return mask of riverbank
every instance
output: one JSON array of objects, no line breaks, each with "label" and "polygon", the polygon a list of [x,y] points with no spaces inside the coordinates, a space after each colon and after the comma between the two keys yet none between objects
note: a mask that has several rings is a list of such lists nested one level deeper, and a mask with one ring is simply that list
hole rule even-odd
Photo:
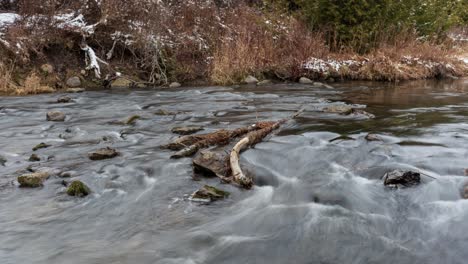
[{"label": "riverbank", "polygon": [[[467,44],[464,37],[442,42],[425,41],[412,34],[402,33],[398,41],[381,43],[378,47],[365,54],[359,54],[350,50],[333,51],[328,45],[324,34],[318,31],[311,31],[300,18],[274,10],[265,10],[255,6],[244,5],[232,6],[217,6],[211,2],[203,5],[187,2],[172,6],[159,5],[156,10],[152,10],[157,16],[143,19],[140,12],[150,12],[141,6],[128,6],[126,17],[105,6],[90,7],[83,9],[71,5],[47,14],[32,10],[15,13],[0,13],[0,93],[4,95],[23,95],[62,91],[67,88],[134,87],[169,87],[205,85],[229,85],[245,83],[247,77],[252,76],[262,84],[273,82],[298,82],[302,76],[317,81],[369,80],[394,82],[408,80],[438,78],[458,78],[468,75]],[[90,58],[91,53],[98,59],[94,63]]]}]

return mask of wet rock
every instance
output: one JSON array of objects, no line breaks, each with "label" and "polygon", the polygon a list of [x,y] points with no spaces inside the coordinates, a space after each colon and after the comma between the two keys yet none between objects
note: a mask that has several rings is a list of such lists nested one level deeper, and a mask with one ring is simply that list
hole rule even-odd
[{"label": "wet rock", "polygon": [[66,82],[66,85],[71,88],[76,88],[80,86],[81,86],[81,81],[79,77],[75,76],[68,78]]},{"label": "wet rock", "polygon": [[67,189],[67,194],[71,196],[83,197],[88,195],[91,191],[89,187],[84,184],[83,182],[79,181],[73,181],[69,186]]},{"label": "wet rock", "polygon": [[83,88],[69,88],[65,90],[67,93],[81,93],[85,91],[85,89]]},{"label": "wet rock", "polygon": [[356,109],[354,108],[350,111],[352,112],[348,115],[353,115],[365,117],[370,119],[375,118],[375,115],[372,114],[365,111],[361,109]]},{"label": "wet rock", "polygon": [[106,148],[102,148],[88,154],[89,159],[94,160],[101,160],[113,158],[119,155],[119,152],[118,152],[114,149],[108,147]]},{"label": "wet rock", "polygon": [[204,129],[204,128],[200,126],[186,126],[184,127],[175,127],[171,129],[171,132],[177,134],[183,135],[187,135],[195,133],[199,131],[205,130]]},{"label": "wet rock", "polygon": [[51,111],[46,114],[47,121],[61,122],[65,121],[65,117],[66,117],[64,113],[57,111]]},{"label": "wet rock", "polygon": [[306,77],[302,77],[299,79],[299,83],[304,84],[314,84],[314,82],[310,79]]},{"label": "wet rock", "polygon": [[368,141],[382,141],[382,140],[379,136],[375,134],[370,133],[366,135],[365,138]]},{"label": "wet rock", "polygon": [[244,82],[247,84],[257,84],[259,82],[258,79],[257,79],[254,77],[250,75],[248,76],[244,79]]},{"label": "wet rock", "polygon": [[229,196],[230,194],[231,193],[216,188],[212,186],[206,185],[200,189],[194,192],[191,196],[191,200],[196,201],[208,202],[223,199]]},{"label": "wet rock", "polygon": [[25,174],[20,176],[17,178],[18,182],[21,188],[22,187],[34,188],[43,186],[43,182],[47,179],[49,178],[50,174],[49,172],[37,172],[35,173]]},{"label": "wet rock", "polygon": [[180,83],[176,82],[172,82],[169,86],[169,88],[177,88],[182,86]]},{"label": "wet rock", "polygon": [[52,145],[47,144],[42,142],[42,143],[39,144],[32,148],[33,151],[37,151],[37,150],[50,147]]},{"label": "wet rock", "polygon": [[340,104],[336,105],[331,105],[324,108],[323,109],[324,112],[331,113],[335,113],[344,115],[348,115],[352,113],[353,111],[353,107],[348,105],[343,104]]},{"label": "wet rock", "polygon": [[[464,169],[464,175],[467,176],[468,176],[468,168]],[[0,164],[1,162],[1,156],[0,158]]]},{"label": "wet rock", "polygon": [[153,114],[158,115],[165,116],[172,115],[176,115],[177,113],[178,112],[173,112],[162,109],[159,109]]},{"label": "wet rock", "polygon": [[76,174],[76,172],[74,171],[64,171],[66,172],[61,172],[59,175],[60,178],[70,178],[75,176]]},{"label": "wet rock", "polygon": [[228,173],[228,157],[229,156],[207,150],[202,150],[197,153],[193,159],[193,166],[195,174],[199,174],[210,177],[217,176],[225,177]]},{"label": "wet rock", "polygon": [[54,69],[52,65],[48,64],[42,64],[40,68],[43,73],[50,74],[54,72]]},{"label": "wet rock", "polygon": [[72,101],[72,99],[70,97],[66,96],[62,96],[57,99],[57,103],[68,103]]},{"label": "wet rock", "polygon": [[340,135],[342,136],[339,136],[328,141],[331,143],[332,142],[338,141],[342,141],[355,140],[355,139],[349,136],[345,135]]},{"label": "wet rock", "polygon": [[141,116],[137,115],[132,115],[134,116],[130,116],[124,123],[127,125],[131,125],[135,124],[137,120],[141,118]]},{"label": "wet rock", "polygon": [[272,81],[267,79],[268,80],[263,80],[257,83],[258,86],[268,85],[272,84]]},{"label": "wet rock", "polygon": [[463,199],[468,199],[468,184],[465,184],[462,191],[462,195],[461,193]]},{"label": "wet rock", "polygon": [[388,186],[389,185],[395,186],[398,187],[398,186],[409,187],[420,184],[421,176],[420,178],[420,173],[411,171],[404,171],[396,170],[386,173],[384,176],[384,185]]},{"label": "wet rock", "polygon": [[0,164],[1,166],[5,166],[6,162],[7,162],[7,159],[2,156],[0,156]]},{"label": "wet rock", "polygon": [[29,159],[30,162],[37,162],[41,160],[39,156],[36,154],[32,154]]}]

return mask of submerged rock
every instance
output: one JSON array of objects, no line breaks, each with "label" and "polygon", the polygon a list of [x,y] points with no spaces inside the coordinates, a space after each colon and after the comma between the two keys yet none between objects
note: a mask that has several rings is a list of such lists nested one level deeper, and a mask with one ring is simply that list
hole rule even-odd
[{"label": "submerged rock", "polygon": [[172,82],[169,86],[169,88],[177,88],[182,86],[180,83],[176,82]]},{"label": "submerged rock", "polygon": [[365,138],[368,141],[382,141],[382,140],[379,136],[375,134],[370,133],[366,135]]},{"label": "submerged rock", "polygon": [[70,97],[66,96],[62,96],[57,99],[57,103],[68,103],[72,101],[72,99]]},{"label": "submerged rock", "polygon": [[199,131],[205,130],[204,129],[204,128],[200,126],[186,126],[184,127],[175,127],[171,129],[171,132],[177,134],[183,135],[187,135],[195,133]]},{"label": "submerged rock", "polygon": [[36,162],[40,161],[40,159],[38,155],[36,154],[32,154],[29,159],[30,162]]},{"label": "submerged rock", "polygon": [[201,188],[193,193],[190,198],[194,201],[209,202],[218,200],[223,199],[229,196],[230,194],[231,193],[216,188],[212,186],[206,185]]},{"label": "submerged rock", "polygon": [[20,187],[23,187],[34,188],[43,186],[43,182],[47,179],[49,178],[50,174],[49,172],[37,172],[35,173],[25,174],[18,177],[17,180],[20,185]]},{"label": "submerged rock", "polygon": [[248,76],[244,79],[244,82],[247,84],[257,84],[259,82],[258,79],[250,75]]},{"label": "submerged rock", "polygon": [[6,162],[7,162],[7,159],[2,156],[0,156],[0,164],[1,166],[5,166]]},{"label": "submerged rock", "polygon": [[65,120],[66,115],[64,113],[57,111],[51,111],[46,114],[47,121],[62,122]]},{"label": "submerged rock", "polygon": [[132,115],[134,116],[130,116],[124,123],[127,125],[131,125],[135,124],[136,121],[142,117],[138,115]]},{"label": "submerged rock", "polygon": [[314,82],[310,79],[306,77],[302,77],[299,79],[299,83],[304,84],[314,84]]},{"label": "submerged rock", "polygon": [[32,148],[33,151],[37,151],[37,150],[50,147],[51,145],[45,143],[41,143]]},{"label": "submerged rock", "polygon": [[72,88],[76,88],[80,86],[81,86],[81,81],[79,77],[75,76],[68,78],[66,82],[66,84],[67,86]]},{"label": "submerged rock", "polygon": [[410,171],[406,171],[406,172],[398,170],[397,170],[386,173],[384,176],[384,185],[388,186],[389,185],[397,186],[409,187],[420,184],[421,179],[420,174],[421,173]]},{"label": "submerged rock", "polygon": [[72,182],[67,189],[67,194],[71,196],[83,197],[86,196],[91,193],[91,191],[89,187],[87,186],[82,182],[77,180]]},{"label": "submerged rock", "polygon": [[83,88],[69,88],[65,90],[67,93],[81,93],[85,91],[85,89]]},{"label": "submerged rock", "polygon": [[165,116],[172,115],[176,115],[177,113],[178,112],[173,112],[162,109],[159,109],[155,112],[153,113],[156,115]]},{"label": "submerged rock", "polygon": [[101,160],[113,158],[119,155],[119,152],[118,152],[114,149],[108,147],[106,148],[102,148],[88,154],[89,159],[94,160]]}]

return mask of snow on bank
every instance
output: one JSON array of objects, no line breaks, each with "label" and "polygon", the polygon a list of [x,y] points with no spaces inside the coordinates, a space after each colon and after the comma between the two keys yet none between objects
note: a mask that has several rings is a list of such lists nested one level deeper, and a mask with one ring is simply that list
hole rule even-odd
[{"label": "snow on bank", "polygon": [[0,28],[3,28],[12,24],[20,17],[18,14],[12,13],[0,13]]}]

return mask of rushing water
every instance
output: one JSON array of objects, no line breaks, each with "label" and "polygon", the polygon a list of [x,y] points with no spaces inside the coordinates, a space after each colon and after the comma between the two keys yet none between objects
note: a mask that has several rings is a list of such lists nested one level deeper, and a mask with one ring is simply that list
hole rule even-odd
[{"label": "rushing water", "polygon": [[[257,87],[213,87],[170,90],[98,91],[71,95],[76,102],[56,105],[54,95],[0,98],[0,156],[8,160],[0,169],[0,263],[87,263],[342,263],[466,263],[468,256],[468,201],[461,198],[463,186],[467,180],[463,170],[468,167],[468,81],[461,80],[453,82],[421,81],[396,85],[349,82],[334,84],[335,89],[316,88],[294,84]],[[256,187],[248,191],[221,183],[215,178],[192,179],[191,159],[170,160],[171,152],[157,148],[175,138],[169,129],[179,125],[203,125],[207,132],[222,128],[230,129],[251,124],[258,120],[276,120],[289,116],[302,106],[307,110],[298,118],[289,122],[267,140],[240,155],[242,167],[255,177]],[[18,188],[16,177],[31,163],[36,167],[49,167],[71,172],[73,176],[89,185],[94,192],[86,198],[68,198],[60,177],[52,177],[39,189]],[[396,190],[384,188],[381,176],[394,168],[423,172],[422,184],[416,187]],[[203,206],[183,198],[204,184],[212,184],[232,193],[228,199]],[[340,103],[367,105],[367,111],[377,116],[374,120],[320,112],[323,106]],[[86,153],[104,146],[112,146],[122,153],[120,157],[103,161],[89,161]],[[59,110],[68,114],[65,123],[45,122],[46,111]],[[36,151],[44,161],[39,163],[28,162],[32,147],[41,142],[50,143],[52,147]],[[113,123],[135,114],[143,116],[134,126],[124,126]],[[384,142],[368,142],[364,138],[370,132],[380,135]],[[179,113],[167,116],[155,115],[161,109]]]}]

